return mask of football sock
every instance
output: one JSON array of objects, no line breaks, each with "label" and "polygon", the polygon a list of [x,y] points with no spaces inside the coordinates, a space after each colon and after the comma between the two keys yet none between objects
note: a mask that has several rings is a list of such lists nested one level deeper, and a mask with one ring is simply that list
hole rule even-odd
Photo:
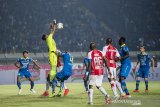
[{"label": "football sock", "polygon": [[146,90],[148,90],[148,80],[145,80]]},{"label": "football sock", "polygon": [[55,92],[55,88],[57,84],[57,80],[53,79],[52,84],[52,93],[54,93]]},{"label": "football sock", "polygon": [[50,83],[48,81],[46,84],[46,91],[48,91],[50,86]]},{"label": "football sock", "polygon": [[127,89],[125,80],[122,80],[121,82],[121,86],[124,92],[128,95],[129,94],[128,89]]},{"label": "football sock", "polygon": [[34,86],[34,82],[32,81],[30,82],[31,88],[32,90]]},{"label": "football sock", "polygon": [[68,89],[68,88],[64,82],[64,89]]},{"label": "football sock", "polygon": [[123,92],[120,82],[116,81],[115,82],[117,87],[121,94],[123,93]]},{"label": "football sock", "polygon": [[115,81],[111,81],[110,83],[114,96],[118,95],[117,94]]},{"label": "football sock", "polygon": [[101,93],[105,96],[108,95],[104,88],[102,87],[97,88],[99,89]]},{"label": "football sock", "polygon": [[87,92],[88,90],[88,81],[84,81],[84,85]]},{"label": "football sock", "polygon": [[136,90],[140,90],[139,89],[140,80],[136,80]]},{"label": "football sock", "polygon": [[19,81],[17,81],[17,85],[20,90],[21,88],[21,82]]},{"label": "football sock", "polygon": [[62,91],[64,87],[64,82],[61,82],[60,85],[60,91]]},{"label": "football sock", "polygon": [[93,102],[93,89],[89,89],[88,95],[89,99],[89,102]]}]

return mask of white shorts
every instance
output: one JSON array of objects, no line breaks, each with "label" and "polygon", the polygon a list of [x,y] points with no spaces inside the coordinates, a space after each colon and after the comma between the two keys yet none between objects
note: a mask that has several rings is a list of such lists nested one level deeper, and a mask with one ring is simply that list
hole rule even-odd
[{"label": "white shorts", "polygon": [[107,72],[108,78],[112,78],[116,79],[117,74],[116,73],[116,68],[110,67],[110,69],[111,75],[108,74],[108,69]]},{"label": "white shorts", "polygon": [[103,75],[90,75],[89,80],[89,85],[95,85],[99,87],[102,85],[103,77]]},{"label": "white shorts", "polygon": [[57,72],[60,72],[63,68],[63,66],[59,66],[58,68],[57,66]]}]

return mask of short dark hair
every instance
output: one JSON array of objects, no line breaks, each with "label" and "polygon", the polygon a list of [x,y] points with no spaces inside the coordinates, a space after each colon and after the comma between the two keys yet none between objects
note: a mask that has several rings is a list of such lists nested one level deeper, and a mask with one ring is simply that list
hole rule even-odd
[{"label": "short dark hair", "polygon": [[106,44],[111,44],[112,43],[112,39],[111,38],[107,38],[106,40]]},{"label": "short dark hair", "polygon": [[43,34],[41,39],[44,40],[46,40],[46,36],[47,35]]},{"label": "short dark hair", "polygon": [[144,48],[145,50],[145,46],[144,45],[140,45],[140,48]]},{"label": "short dark hair", "polygon": [[123,43],[124,41],[125,43],[126,39],[125,37],[121,37],[120,39]]},{"label": "short dark hair", "polygon": [[92,50],[96,48],[96,43],[92,42],[90,44],[90,50]]},{"label": "short dark hair", "polygon": [[29,53],[26,49],[24,52],[23,50],[23,54],[27,53],[28,54]]}]

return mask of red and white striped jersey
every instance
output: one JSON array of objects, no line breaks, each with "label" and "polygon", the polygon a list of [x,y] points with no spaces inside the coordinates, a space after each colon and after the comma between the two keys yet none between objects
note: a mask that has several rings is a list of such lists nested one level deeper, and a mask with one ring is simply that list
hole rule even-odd
[{"label": "red and white striped jersey", "polygon": [[115,47],[111,45],[106,45],[108,46],[104,46],[103,49],[103,53],[108,60],[109,66],[115,68],[116,68],[116,61],[115,61],[117,57],[120,57],[120,55],[118,51]]},{"label": "red and white striped jersey", "polygon": [[88,59],[91,60],[91,71],[92,69],[91,74],[92,75],[103,75],[104,71],[104,62],[103,57],[104,55],[102,51],[98,50],[93,50],[89,52],[88,55]]}]

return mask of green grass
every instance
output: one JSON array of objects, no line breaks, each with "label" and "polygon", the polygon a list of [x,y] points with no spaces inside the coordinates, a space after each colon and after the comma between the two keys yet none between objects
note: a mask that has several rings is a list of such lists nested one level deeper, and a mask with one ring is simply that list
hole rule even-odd
[{"label": "green grass", "polygon": [[[34,95],[29,92],[30,85],[27,85],[23,84],[22,86],[23,92],[22,90],[22,95],[17,95],[18,90],[16,85],[0,85],[0,107],[86,107],[90,106],[95,107],[105,107],[109,105],[105,105],[103,96],[95,87],[94,90],[94,105],[87,105],[87,95],[84,90],[83,83],[67,83],[68,88],[69,86],[70,91],[69,95],[65,97],[54,97],[56,98],[40,97],[40,96],[43,92],[45,88],[45,84],[36,84],[35,86],[35,90],[38,92]],[[138,94],[136,93],[132,93],[133,89],[135,89],[135,82],[129,82],[127,83],[130,93],[131,91],[132,98],[128,99],[121,100],[116,103],[112,103],[112,104],[108,106],[113,107],[131,107],[136,106],[131,103],[128,103],[132,101],[137,101],[137,100],[141,102],[141,105],[137,105],[137,106],[148,107],[159,107],[160,101],[160,83],[158,82],[149,82],[149,92],[148,94],[144,93],[144,82],[141,82],[140,87],[140,91],[142,91]],[[103,85],[107,91],[110,95],[113,95],[110,87],[108,83],[104,83]]]}]

